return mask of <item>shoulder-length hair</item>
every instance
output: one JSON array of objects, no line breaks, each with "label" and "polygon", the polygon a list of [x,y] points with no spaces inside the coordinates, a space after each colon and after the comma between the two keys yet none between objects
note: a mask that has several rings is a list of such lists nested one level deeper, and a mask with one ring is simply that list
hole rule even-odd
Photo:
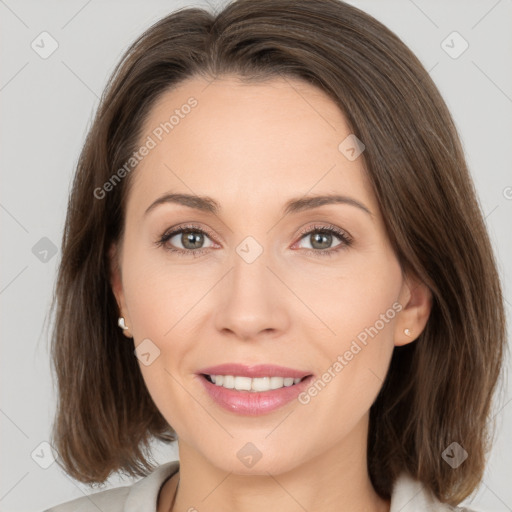
[{"label": "shoulder-length hair", "polygon": [[[387,232],[402,269],[420,278],[432,290],[432,308],[426,327],[416,341],[395,349],[385,381],[370,411],[367,460],[371,480],[378,494],[389,499],[395,479],[403,470],[418,479],[442,501],[455,505],[474,491],[483,476],[486,453],[490,447],[491,402],[498,382],[506,338],[505,316],[501,287],[491,244],[456,129],[445,102],[422,64],[395,34],[365,12],[338,0],[238,0],[216,14],[197,8],[180,9],[157,22],[141,35],[125,53],[108,82],[79,159],[70,196],[62,242],[62,254],[52,305],[57,304],[51,356],[58,383],[58,402],[51,440],[60,455],[59,464],[74,478],[87,483],[102,482],[113,472],[125,472],[132,476],[144,476],[154,469],[148,458],[152,439],[171,443],[177,435],[153,403],[143,381],[133,349],[117,325],[119,311],[110,285],[109,248],[123,235],[126,193],[132,180],[130,174],[111,187],[107,198],[97,193],[136,151],[145,117],[158,98],[187,78],[235,74],[246,81],[286,77],[304,80],[326,92],[343,112],[353,133],[366,145],[362,158],[383,216]],[[442,452],[455,441],[470,455],[456,470],[442,459]]]}]

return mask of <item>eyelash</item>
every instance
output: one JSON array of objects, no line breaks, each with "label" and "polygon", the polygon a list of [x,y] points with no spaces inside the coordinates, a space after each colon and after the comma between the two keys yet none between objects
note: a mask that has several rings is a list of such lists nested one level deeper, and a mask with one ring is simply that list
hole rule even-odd
[{"label": "eyelash", "polygon": [[[299,240],[306,236],[314,233],[329,234],[333,234],[341,240],[341,243],[333,249],[322,250],[306,249],[306,254],[311,255],[324,257],[325,256],[333,256],[341,250],[348,248],[352,245],[353,239],[344,231],[332,225],[326,226],[315,225],[307,228],[301,231]],[[209,231],[203,229],[196,225],[191,224],[179,226],[171,232],[165,233],[155,242],[156,246],[161,247],[165,245],[168,241],[177,234],[187,231],[198,232],[208,236],[211,240],[214,238]],[[206,252],[209,248],[191,250],[171,248],[166,247],[167,251],[180,255],[197,257]]]}]

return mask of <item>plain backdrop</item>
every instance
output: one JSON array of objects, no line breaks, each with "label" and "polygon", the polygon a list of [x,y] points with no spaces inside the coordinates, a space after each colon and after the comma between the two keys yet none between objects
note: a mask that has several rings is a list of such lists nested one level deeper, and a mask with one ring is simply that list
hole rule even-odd
[{"label": "plain backdrop", "polygon": [[[1,176],[0,217],[2,237],[0,287],[1,313],[1,384],[0,407],[1,448],[0,509],[5,512],[33,512],[98,490],[72,480],[53,462],[47,443],[57,400],[51,377],[45,323],[60,256],[60,244],[70,184],[85,135],[108,77],[127,46],[150,25],[177,8],[188,5],[218,8],[221,2],[195,2],[164,0],[115,1],[83,0],[0,0],[0,24]],[[452,113],[459,131],[496,253],[505,293],[508,319],[511,313],[512,215],[512,30],[512,0],[386,0],[350,1],[387,25],[416,53],[439,88]],[[512,391],[507,380],[494,412],[497,425],[496,438],[481,487],[468,503],[475,510],[500,511],[512,510]],[[155,444],[154,460],[157,464],[177,458],[177,447]],[[113,476],[103,488],[130,484],[133,480]]]}]

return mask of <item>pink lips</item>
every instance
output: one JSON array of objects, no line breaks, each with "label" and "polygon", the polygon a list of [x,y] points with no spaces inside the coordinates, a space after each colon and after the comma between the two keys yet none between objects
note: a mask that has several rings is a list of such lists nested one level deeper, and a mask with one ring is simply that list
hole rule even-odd
[{"label": "pink lips", "polygon": [[[231,412],[243,415],[254,416],[265,414],[275,410],[291,401],[304,391],[313,379],[313,375],[303,371],[272,365],[263,365],[249,366],[230,363],[201,369],[198,373],[207,393],[218,405]],[[276,376],[296,378],[304,378],[299,383],[277,389],[262,392],[240,391],[233,389],[229,389],[213,384],[203,374],[216,375],[225,375],[244,376],[252,378],[270,376]]]}]

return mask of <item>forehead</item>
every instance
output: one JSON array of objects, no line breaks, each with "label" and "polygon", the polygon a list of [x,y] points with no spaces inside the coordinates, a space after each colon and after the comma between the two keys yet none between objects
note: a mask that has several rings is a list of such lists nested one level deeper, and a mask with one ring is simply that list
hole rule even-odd
[{"label": "forehead", "polygon": [[248,84],[233,76],[225,76],[211,81],[201,78],[191,78],[163,94],[153,106],[144,123],[140,143],[151,140],[151,148],[133,173],[133,180],[129,201],[139,208],[146,206],[157,196],[168,191],[206,195],[217,198],[222,205],[239,204],[242,200],[246,206],[271,205],[267,201],[276,202],[280,207],[287,198],[299,195],[326,193],[345,193],[364,198],[367,204],[376,206],[365,174],[363,157],[351,161],[340,151],[339,146],[351,133],[345,117],[332,99],[319,89],[303,81],[289,78],[274,78]]}]

